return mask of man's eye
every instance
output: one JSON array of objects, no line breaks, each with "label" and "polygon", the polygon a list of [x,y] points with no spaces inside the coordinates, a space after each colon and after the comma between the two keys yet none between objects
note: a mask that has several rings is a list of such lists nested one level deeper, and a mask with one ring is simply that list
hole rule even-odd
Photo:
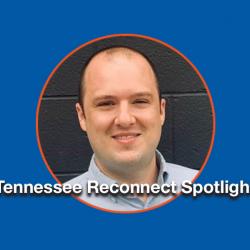
[{"label": "man's eye", "polygon": [[110,101],[103,101],[105,102],[101,102],[96,105],[100,107],[105,106],[103,107],[107,106],[111,106],[114,105],[114,102]]},{"label": "man's eye", "polygon": [[137,104],[145,104],[149,103],[149,100],[145,99],[137,99],[139,100],[135,100],[134,103]]}]

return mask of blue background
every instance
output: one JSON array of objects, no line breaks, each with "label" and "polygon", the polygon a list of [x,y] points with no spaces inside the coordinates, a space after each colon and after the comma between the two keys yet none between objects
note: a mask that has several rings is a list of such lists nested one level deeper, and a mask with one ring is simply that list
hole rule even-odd
[{"label": "blue background", "polygon": [[[0,107],[1,117],[0,129],[1,165],[0,179],[13,183],[40,183],[54,182],[43,162],[37,145],[35,126],[37,102],[44,83],[52,70],[67,54],[80,45],[99,36],[117,33],[137,33],[160,39],[176,48],[191,60],[206,80],[213,98],[216,114],[216,133],[214,146],[209,161],[197,182],[206,183],[221,179],[237,182],[242,179],[250,183],[248,158],[249,154],[248,143],[250,138],[249,127],[249,57],[250,51],[249,26],[250,22],[248,5],[241,1],[236,4],[231,1],[210,2],[192,1],[171,3],[155,2],[105,2],[85,3],[81,1],[72,1],[68,4],[60,2],[40,2],[16,1],[0,6],[0,24],[1,28],[0,51],[1,59],[0,63],[1,89]],[[248,246],[250,197],[242,196],[235,200],[220,196],[201,197],[197,199],[182,197],[163,207],[145,213],[125,215],[102,212],[84,205],[70,197],[0,197],[1,225],[0,233],[1,249],[35,249],[58,248],[62,249],[89,248],[152,248],[199,249],[220,247],[231,249]]]}]

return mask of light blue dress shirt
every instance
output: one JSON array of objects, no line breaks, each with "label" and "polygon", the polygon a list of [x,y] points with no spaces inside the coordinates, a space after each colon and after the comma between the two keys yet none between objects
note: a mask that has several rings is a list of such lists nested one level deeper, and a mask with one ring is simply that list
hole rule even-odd
[{"label": "light blue dress shirt", "polygon": [[[110,210],[123,211],[130,211],[144,209],[157,205],[161,203],[165,202],[173,197],[173,195],[165,195],[161,194],[157,195],[149,195],[145,202],[137,196],[133,195],[118,195],[104,194],[106,195],[87,194],[87,182],[95,180],[100,184],[104,183],[110,185],[118,182],[105,175],[100,171],[95,162],[93,154],[90,164],[89,168],[87,172],[67,182],[72,185],[79,184],[83,187],[83,191],[78,197],[85,202],[98,207]],[[189,181],[193,180],[196,175],[198,171],[178,165],[166,162],[164,158],[160,152],[156,151],[157,164],[159,168],[159,173],[157,181],[158,184],[161,185],[166,183],[169,184],[173,181],[179,189],[183,181],[189,180]]]}]

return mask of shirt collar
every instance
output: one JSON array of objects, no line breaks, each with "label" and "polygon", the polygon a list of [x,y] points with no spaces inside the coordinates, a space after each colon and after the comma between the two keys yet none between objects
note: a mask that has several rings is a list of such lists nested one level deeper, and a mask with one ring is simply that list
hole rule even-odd
[{"label": "shirt collar", "polygon": [[102,173],[101,171],[97,166],[95,162],[95,155],[93,155],[90,162],[89,170],[88,170],[91,175],[93,179],[94,180],[95,180],[100,184],[106,184],[110,185],[118,182]]},{"label": "shirt collar", "polygon": [[159,171],[157,182],[160,185],[164,185],[162,184],[166,183],[166,181],[168,177],[167,164],[162,154],[157,150],[156,151],[156,156],[157,164]]}]

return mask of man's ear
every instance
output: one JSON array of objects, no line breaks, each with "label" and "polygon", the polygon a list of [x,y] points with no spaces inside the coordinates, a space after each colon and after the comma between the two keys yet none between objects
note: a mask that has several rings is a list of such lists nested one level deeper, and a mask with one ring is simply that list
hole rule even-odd
[{"label": "man's ear", "polygon": [[84,132],[85,130],[86,132],[86,120],[83,108],[82,107],[79,103],[76,103],[76,109],[77,113],[80,126]]},{"label": "man's ear", "polygon": [[162,97],[160,104],[160,113],[161,123],[162,127],[165,121],[165,112],[167,104],[165,99],[163,98]]}]

